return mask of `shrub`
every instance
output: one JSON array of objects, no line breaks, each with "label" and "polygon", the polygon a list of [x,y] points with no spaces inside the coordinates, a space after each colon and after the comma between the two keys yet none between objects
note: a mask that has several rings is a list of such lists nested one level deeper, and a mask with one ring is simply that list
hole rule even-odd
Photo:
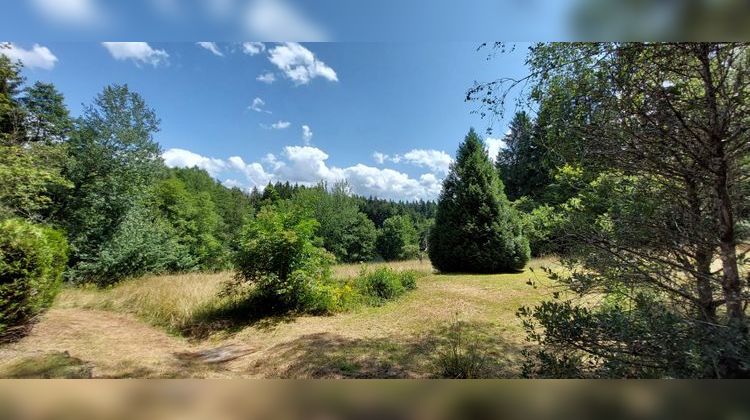
[{"label": "shrub", "polygon": [[475,379],[485,376],[486,362],[486,358],[476,344],[471,342],[470,338],[464,331],[464,324],[459,321],[454,321],[449,328],[447,338],[447,343],[437,352],[437,356],[435,360],[435,372],[438,377],[449,379]]},{"label": "shrub", "polygon": [[488,157],[482,140],[472,129],[459,147],[456,160],[444,182],[438,205],[434,228],[430,230],[429,247],[429,257],[434,267],[443,272],[463,272],[492,273],[522,270],[530,257],[529,242],[523,234],[519,215],[511,206],[503,191],[503,186]]},{"label": "shrub", "polygon": [[234,285],[230,285],[230,291],[240,283],[249,282],[255,286],[251,298],[255,300],[263,307],[258,309],[273,312],[294,310],[301,311],[309,311],[316,299],[316,289],[322,296],[328,293],[320,290],[320,285],[325,284],[330,277],[334,257],[324,249],[314,244],[315,233],[318,223],[313,219],[301,218],[292,211],[264,207],[255,219],[249,220],[242,229],[238,251],[235,260],[237,272]]},{"label": "shrub", "polygon": [[387,267],[383,267],[370,272],[363,270],[360,276],[357,280],[357,288],[362,295],[373,303],[378,304],[395,298],[403,294],[408,290],[412,290],[416,288],[416,273],[412,271],[397,272]]},{"label": "shrub", "polygon": [[11,219],[0,222],[0,337],[10,335],[19,328],[23,328],[31,319],[50,305],[59,289],[62,279],[62,273],[66,265],[68,248],[63,234],[51,228],[37,225],[18,219]]},{"label": "shrub", "polygon": [[98,254],[79,262],[69,273],[71,280],[80,283],[90,282],[102,286],[110,285],[128,277],[136,277],[148,274],[158,274],[179,271],[189,271],[196,267],[197,262],[189,253],[188,249],[179,243],[177,236],[166,222],[151,215],[145,207],[137,205],[128,211],[112,238],[105,244]]},{"label": "shrub", "polygon": [[552,207],[548,205],[543,205],[533,209],[529,213],[523,214],[522,219],[523,229],[524,235],[528,238],[532,255],[537,256],[560,252],[564,248],[561,241],[562,229],[565,218],[565,213],[564,209]]}]

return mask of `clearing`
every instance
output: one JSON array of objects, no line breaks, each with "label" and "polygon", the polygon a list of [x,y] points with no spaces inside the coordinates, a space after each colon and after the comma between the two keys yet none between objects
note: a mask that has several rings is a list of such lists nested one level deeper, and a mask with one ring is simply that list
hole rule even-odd
[{"label": "clearing", "polygon": [[[486,376],[511,377],[519,375],[520,351],[525,347],[524,333],[515,313],[521,305],[532,305],[551,295],[552,287],[539,268],[555,264],[552,259],[534,259],[523,273],[496,275],[442,275],[434,273],[428,261],[412,261],[386,264],[396,269],[414,269],[425,274],[417,280],[417,289],[380,307],[365,307],[331,316],[303,316],[263,319],[256,321],[202,324],[195,329],[193,323],[215,304],[217,292],[232,273],[156,276],[130,280],[108,289],[67,288],[58,296],[53,307],[42,316],[30,335],[17,342],[0,346],[0,377],[88,377],[111,378],[131,377],[290,378],[422,378],[435,376],[435,356],[446,344],[451,325],[460,320],[463,341],[483,349]],[[337,277],[354,276],[361,269],[358,265],[336,266]],[[527,284],[529,279],[535,279],[536,289]]]}]

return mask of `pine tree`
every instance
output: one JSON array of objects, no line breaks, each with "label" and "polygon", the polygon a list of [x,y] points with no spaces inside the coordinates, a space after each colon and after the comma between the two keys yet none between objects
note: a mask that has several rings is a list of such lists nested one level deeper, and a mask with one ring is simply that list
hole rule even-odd
[{"label": "pine tree", "polygon": [[485,151],[484,143],[472,128],[457,151],[457,158],[444,182],[438,206],[435,225],[430,234],[429,247],[429,256],[435,268],[443,272],[465,272],[488,273],[504,272],[522,269],[528,260],[530,253],[528,240],[522,235],[520,221],[504,193],[503,186]]}]

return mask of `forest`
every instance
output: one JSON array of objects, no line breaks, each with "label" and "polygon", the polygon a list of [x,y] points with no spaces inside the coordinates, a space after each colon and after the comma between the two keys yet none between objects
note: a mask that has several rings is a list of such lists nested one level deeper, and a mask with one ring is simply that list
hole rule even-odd
[{"label": "forest", "polygon": [[[190,340],[231,337],[232,345],[243,346],[243,327],[262,329],[265,321],[299,317],[303,322],[337,323],[363,336],[300,343],[300,348],[322,349],[281,374],[277,370],[257,372],[262,377],[365,377],[692,378],[738,378],[750,376],[750,341],[747,316],[750,273],[750,46],[743,43],[538,43],[527,49],[525,77],[478,81],[467,89],[465,100],[489,123],[488,137],[504,117],[511,120],[498,155],[489,157],[483,134],[467,126],[437,201],[402,202],[355,195],[347,183],[304,185],[276,182],[248,191],[224,186],[201,168],[167,168],[155,139],[161,120],[141,95],[122,83],[106,86],[77,117],[71,116],[62,93],[52,84],[25,80],[21,65],[0,54],[0,347],[22,346],[46,328],[45,321],[77,308],[122,312]],[[181,293],[192,285],[211,289],[189,310],[143,305],[158,293]],[[442,307],[457,302],[470,307],[474,321],[456,320]],[[501,60],[512,44],[482,44],[490,60]],[[193,365],[168,372],[172,376],[212,376]],[[382,325],[394,342],[366,334]],[[133,370],[122,376],[158,376]],[[189,302],[192,293],[169,298]],[[293,357],[274,349],[273,357]],[[321,339],[307,330],[306,340]]]}]

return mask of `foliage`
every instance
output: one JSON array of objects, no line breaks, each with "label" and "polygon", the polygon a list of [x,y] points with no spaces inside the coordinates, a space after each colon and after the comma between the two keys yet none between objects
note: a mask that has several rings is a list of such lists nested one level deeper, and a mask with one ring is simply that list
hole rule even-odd
[{"label": "foliage", "polygon": [[402,260],[414,258],[418,255],[419,249],[417,233],[412,223],[411,219],[407,216],[393,216],[385,220],[377,240],[377,248],[378,252],[385,261]]},{"label": "foliage", "polygon": [[369,272],[364,267],[356,281],[356,287],[360,294],[372,303],[377,305],[389,300],[395,299],[408,291],[416,289],[416,273],[409,271],[403,271],[399,272],[387,267],[381,267]]},{"label": "foliage", "polygon": [[0,146],[0,218],[16,216],[31,219],[42,219],[53,202],[52,193],[56,188],[65,189],[73,186],[60,173],[60,168],[50,163],[63,155],[61,146],[51,145],[34,145],[29,147],[15,146]]},{"label": "foliage", "polygon": [[549,182],[549,172],[545,155],[546,150],[542,142],[542,138],[535,129],[533,121],[525,111],[519,111],[514,116],[509,125],[509,133],[503,138],[504,146],[498,153],[495,164],[499,176],[504,185],[507,197],[512,201],[524,196],[535,197],[542,195],[544,189]]},{"label": "foliage", "polygon": [[151,204],[159,216],[171,225],[171,229],[177,236],[178,243],[196,260],[197,268],[204,270],[213,270],[225,268],[228,262],[228,252],[218,239],[221,220],[209,192],[205,191],[189,193],[183,182],[174,176],[156,183],[150,195]]},{"label": "foliage", "polygon": [[37,225],[18,219],[8,219],[0,223],[0,336],[10,334],[15,327],[22,327],[51,304],[59,289],[67,259],[67,244],[62,233],[47,227]]},{"label": "foliage", "polygon": [[551,254],[560,254],[565,252],[564,239],[564,235],[565,213],[562,207],[558,208],[550,206],[545,204],[537,207],[526,213],[521,213],[524,236],[528,238],[531,251],[531,255],[536,257]]},{"label": "foliage", "polygon": [[68,272],[69,278],[79,283],[94,283],[100,286],[108,286],[128,277],[136,277],[151,273],[155,274],[193,270],[199,265],[188,248],[180,242],[180,237],[173,227],[160,218],[154,216],[143,204],[137,203],[126,214],[111,238],[103,245],[96,259],[89,261],[82,261]]},{"label": "foliage", "polygon": [[503,193],[503,187],[485,151],[483,142],[472,128],[459,147],[456,161],[444,182],[434,227],[431,231],[429,242],[429,256],[434,266],[442,272],[473,272],[494,273],[522,269],[528,260],[530,252],[528,240],[523,236],[520,219]]},{"label": "foliage", "polygon": [[323,240],[323,246],[341,262],[356,262],[369,261],[373,257],[377,232],[374,225],[364,214],[360,212],[356,201],[348,195],[348,186],[343,183],[336,183],[329,192],[325,184],[321,183],[317,187],[302,189],[294,194],[292,201],[298,211],[316,220],[319,224],[317,235]]},{"label": "foliage", "polygon": [[235,258],[235,265],[237,270],[236,281],[231,287],[237,290],[242,283],[249,283],[255,286],[253,297],[270,312],[287,311],[291,310],[304,311],[308,309],[317,283],[323,283],[330,278],[330,267],[333,261],[332,255],[315,243],[315,231],[319,223],[312,219],[302,218],[292,211],[266,207],[254,219],[250,220],[243,226],[240,241],[240,249]]},{"label": "foliage", "polygon": [[559,282],[584,298],[583,302],[546,302],[521,314],[529,323],[529,337],[541,347],[529,357],[535,375],[615,376],[658,377],[747,377],[750,364],[746,313],[747,285],[740,276],[738,245],[747,240],[739,222],[747,211],[746,189],[750,147],[745,135],[750,112],[746,105],[750,89],[750,52],[746,44],[726,43],[668,44],[619,43],[561,44],[538,44],[530,49],[528,78],[499,80],[473,88],[468,97],[481,100],[487,110],[498,111],[497,91],[503,98],[513,87],[528,85],[538,109],[537,121],[558,172],[546,195],[548,203],[565,212],[566,272],[557,276]]},{"label": "foliage", "polygon": [[140,95],[132,91],[125,85],[113,85],[105,88],[86,109],[68,143],[69,159],[63,175],[73,183],[72,191],[58,198],[62,203],[58,217],[68,231],[71,245],[73,265],[84,264],[93,267],[104,246],[111,240],[128,210],[144,196],[146,189],[162,168],[159,153],[159,147],[153,140],[153,134],[158,130],[159,120]]},{"label": "foliage", "polygon": [[437,377],[448,379],[476,379],[484,377],[486,368],[487,361],[482,351],[465,331],[465,323],[458,321],[454,321],[449,327],[446,344],[438,350],[434,363]]},{"label": "foliage", "polygon": [[38,81],[31,86],[27,87],[24,91],[25,95],[19,100],[27,115],[25,125],[26,141],[33,143],[37,142],[48,143],[58,143],[66,140],[73,127],[73,122],[64,101],[64,96],[51,84]]}]

